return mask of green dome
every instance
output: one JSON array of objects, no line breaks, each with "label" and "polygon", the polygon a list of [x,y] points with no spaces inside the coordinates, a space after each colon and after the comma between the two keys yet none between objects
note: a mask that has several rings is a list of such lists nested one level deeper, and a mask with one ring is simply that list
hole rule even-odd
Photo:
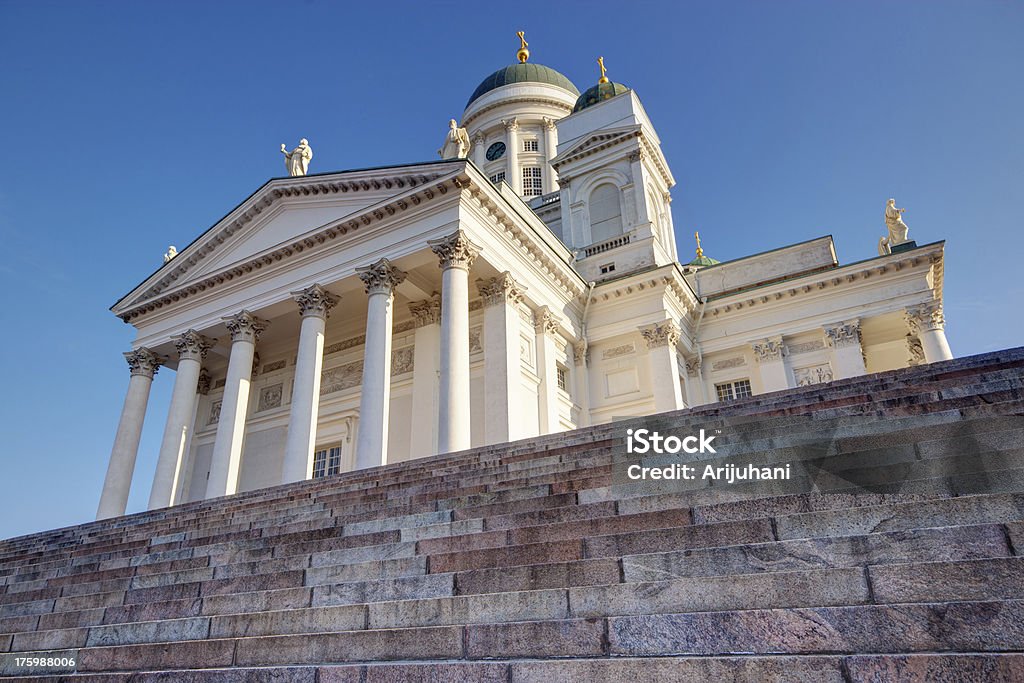
[{"label": "green dome", "polygon": [[688,266],[704,267],[718,264],[721,262],[717,260],[703,255],[696,258],[687,264]]},{"label": "green dome", "polygon": [[586,90],[577,100],[573,109],[573,113],[580,111],[588,107],[626,92],[630,89],[622,84],[611,82],[606,83],[600,83]]},{"label": "green dome", "polygon": [[499,69],[484,79],[469,98],[466,107],[485,94],[502,86],[517,83],[544,83],[562,88],[575,95],[579,95],[578,88],[564,75],[546,66],[527,62],[515,64]]}]

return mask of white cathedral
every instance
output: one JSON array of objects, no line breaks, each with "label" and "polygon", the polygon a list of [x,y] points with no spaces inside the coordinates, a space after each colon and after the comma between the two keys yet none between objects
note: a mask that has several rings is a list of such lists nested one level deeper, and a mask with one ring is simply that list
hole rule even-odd
[{"label": "white cathedral", "polygon": [[703,255],[680,263],[670,205],[674,180],[656,132],[635,91],[605,78],[582,93],[562,73],[530,61],[525,39],[517,62],[486,77],[471,95],[459,124],[453,121],[439,161],[305,175],[313,152],[305,142],[285,156],[290,175],[270,180],[156,271],[113,306],[113,312],[138,330],[127,359],[131,375],[98,510],[98,518],[124,515],[152,380],[160,365],[176,373],[165,427],[149,502],[150,509],[637,416],[675,410],[949,358],[942,313],[943,241],[920,246],[908,239],[897,209],[879,257],[841,266],[829,235],[722,263]]}]

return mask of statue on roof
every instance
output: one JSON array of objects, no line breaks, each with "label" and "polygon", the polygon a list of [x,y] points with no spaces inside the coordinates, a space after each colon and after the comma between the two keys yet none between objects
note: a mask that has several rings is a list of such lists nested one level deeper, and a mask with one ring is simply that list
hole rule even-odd
[{"label": "statue on roof", "polygon": [[467,129],[463,127],[459,127],[455,119],[451,119],[449,125],[449,132],[447,133],[443,147],[437,151],[442,159],[465,158],[468,156],[471,144]]},{"label": "statue on roof", "polygon": [[286,145],[282,143],[280,151],[285,155],[285,163],[290,176],[306,176],[310,160],[312,159],[313,153],[307,139],[303,138],[297,147],[290,152],[287,151]]},{"label": "statue on roof", "polygon": [[163,256],[164,263],[166,263],[173,259],[178,253],[176,248],[174,245],[170,245],[167,252]]},{"label": "statue on roof", "polygon": [[888,234],[879,240],[878,249],[880,255],[886,255],[891,253],[892,247],[909,241],[908,235],[909,228],[901,218],[906,209],[895,207],[895,198],[889,198],[884,213]]}]

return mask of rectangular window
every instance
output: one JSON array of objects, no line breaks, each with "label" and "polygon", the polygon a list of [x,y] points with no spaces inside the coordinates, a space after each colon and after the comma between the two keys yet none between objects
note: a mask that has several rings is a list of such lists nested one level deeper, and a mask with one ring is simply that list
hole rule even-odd
[{"label": "rectangular window", "polygon": [[716,389],[718,401],[723,402],[741,399],[753,396],[749,379],[743,379],[731,382],[716,384]]},{"label": "rectangular window", "polygon": [[327,449],[319,450],[314,453],[313,474],[313,478],[318,478],[339,473],[341,464],[341,447],[332,447]]},{"label": "rectangular window", "polygon": [[538,196],[543,194],[541,167],[525,167],[522,169],[523,185],[523,196]]},{"label": "rectangular window", "polygon": [[538,139],[524,139],[524,152],[538,152]]},{"label": "rectangular window", "polygon": [[491,182],[495,184],[499,183],[505,180],[506,175],[504,170],[493,174],[489,177]]},{"label": "rectangular window", "polygon": [[557,385],[559,389],[563,391],[568,392],[567,383],[567,369],[558,365],[556,372],[557,378]]},{"label": "rectangular window", "polygon": [[600,266],[600,274],[607,274],[615,271],[615,263],[609,263]]}]

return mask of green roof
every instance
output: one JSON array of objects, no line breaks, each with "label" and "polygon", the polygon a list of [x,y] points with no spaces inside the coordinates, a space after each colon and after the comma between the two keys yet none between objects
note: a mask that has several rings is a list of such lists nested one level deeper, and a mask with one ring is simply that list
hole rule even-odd
[{"label": "green roof", "polygon": [[537,83],[544,83],[562,88],[574,95],[579,95],[578,89],[566,76],[555,70],[541,64],[523,63],[517,63],[499,69],[484,79],[472,94],[467,103],[466,108],[480,97],[489,92],[505,85],[530,82]]},{"label": "green roof", "polygon": [[697,266],[704,267],[719,264],[721,261],[705,256],[701,256],[694,259],[686,265],[693,266]]},{"label": "green roof", "polygon": [[605,100],[627,92],[629,88],[621,84],[613,82],[600,83],[586,90],[577,100],[573,109],[574,113]]}]

